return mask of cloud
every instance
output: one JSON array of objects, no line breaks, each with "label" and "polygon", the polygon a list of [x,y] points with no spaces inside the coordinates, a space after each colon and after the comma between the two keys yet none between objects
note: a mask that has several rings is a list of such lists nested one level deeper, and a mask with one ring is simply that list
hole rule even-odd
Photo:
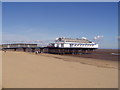
[{"label": "cloud", "polygon": [[27,36],[20,35],[16,34],[3,34],[2,37],[3,42],[5,40],[24,40],[28,39]]},{"label": "cloud", "polygon": [[38,44],[38,46],[49,46],[47,45],[51,42],[53,42],[53,40],[5,40],[1,43],[5,44],[12,43],[27,43],[34,44]]},{"label": "cloud", "polygon": [[95,40],[99,40],[103,38],[103,34],[102,36],[98,35],[99,36],[95,36],[94,39]]},{"label": "cloud", "polygon": [[[0,42],[0,44],[14,43],[31,43],[38,44],[38,46],[46,46],[51,42],[53,42],[53,40],[42,40],[40,37],[37,41],[37,39],[35,40],[31,40],[33,39],[29,38],[29,36],[25,35],[27,36],[22,35],[12,34],[6,34],[4,33],[2,37],[4,38],[2,38],[2,42]],[[30,37],[33,37],[37,35],[33,35]],[[38,33],[37,37],[39,35],[41,34]],[[44,36],[46,36],[45,34]]]}]

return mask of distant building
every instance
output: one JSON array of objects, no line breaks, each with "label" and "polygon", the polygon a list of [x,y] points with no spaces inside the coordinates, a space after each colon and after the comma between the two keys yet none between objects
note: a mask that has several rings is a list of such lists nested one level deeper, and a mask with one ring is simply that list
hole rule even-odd
[{"label": "distant building", "polygon": [[98,48],[98,44],[95,43],[90,41],[85,38],[80,39],[76,38],[78,39],[66,38],[56,38],[55,42],[51,43],[50,43],[48,47],[52,47],[65,48]]},{"label": "distant building", "polygon": [[29,44],[21,43],[17,43],[15,44],[2,44],[2,48],[12,48],[19,47],[17,48],[22,47],[37,47],[37,44]]}]

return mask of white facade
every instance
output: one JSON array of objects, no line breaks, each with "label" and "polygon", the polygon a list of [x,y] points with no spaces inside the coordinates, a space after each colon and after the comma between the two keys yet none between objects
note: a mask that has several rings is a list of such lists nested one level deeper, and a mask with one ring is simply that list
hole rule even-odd
[{"label": "white facade", "polygon": [[[82,42],[80,42],[80,39],[79,42],[74,42],[74,41],[73,42],[70,42],[70,39],[69,39],[69,42],[65,41],[62,40],[62,41],[57,40],[56,42],[50,44],[51,47],[58,47],[58,48],[98,48],[98,44],[94,43],[94,42],[91,42],[87,40],[86,41],[82,40]],[[68,39],[67,39],[68,40]],[[82,42],[83,42],[83,43]],[[84,43],[85,42],[85,43]]]}]

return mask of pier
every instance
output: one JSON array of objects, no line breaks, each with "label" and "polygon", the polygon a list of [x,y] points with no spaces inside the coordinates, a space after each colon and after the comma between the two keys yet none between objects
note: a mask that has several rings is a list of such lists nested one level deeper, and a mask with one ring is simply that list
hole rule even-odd
[{"label": "pier", "polygon": [[91,48],[93,49],[89,48],[58,48],[52,47],[54,48],[50,47],[44,47],[43,52],[45,53],[58,54],[74,54],[72,55],[77,54],[86,54],[93,53],[96,48]]},{"label": "pier", "polygon": [[17,43],[19,44],[3,44],[2,46],[2,50],[5,51],[9,51],[7,50],[14,51],[18,51],[31,52],[39,51],[40,53],[43,49],[43,47],[38,47],[37,44],[25,44],[21,43],[23,44],[19,43],[21,44]]},{"label": "pier", "polygon": [[77,54],[86,54],[93,53],[95,49],[99,48],[98,47],[98,44],[95,43],[90,41],[85,38],[79,39],[66,38],[60,37],[62,38],[56,38],[55,42],[51,43],[49,43],[49,45],[45,47],[41,47],[36,44],[21,43],[11,44],[3,44],[2,46],[2,50],[6,51],[9,50],[17,51],[32,52],[36,52],[36,51],[40,53],[42,52],[43,53],[59,54],[74,54],[72,55]]},{"label": "pier", "polygon": [[91,48],[93,49],[89,48],[62,48],[48,47],[12,47],[10,48],[2,48],[3,51],[9,51],[7,50],[14,51],[19,51],[28,52],[32,52],[39,51],[41,54],[41,52],[44,53],[57,54],[74,54],[72,55],[77,54],[86,54],[93,53],[96,48]]}]

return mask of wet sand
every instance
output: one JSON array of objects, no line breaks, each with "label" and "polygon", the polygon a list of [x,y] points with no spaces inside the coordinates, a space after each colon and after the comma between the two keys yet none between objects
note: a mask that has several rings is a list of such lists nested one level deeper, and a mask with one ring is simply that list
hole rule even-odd
[{"label": "wet sand", "polygon": [[[91,54],[87,54],[77,55],[72,55],[72,56],[80,57],[89,58],[101,60],[107,60],[118,61],[118,55],[111,54],[113,53],[118,54],[118,50],[116,49],[98,49],[96,50]],[[69,56],[69,55],[68,54],[68,56]],[[71,55],[70,55],[70,56],[71,56]]]},{"label": "wet sand", "polygon": [[87,58],[68,56],[60,55],[46,54],[42,54],[36,55],[32,53],[18,52],[8,51],[7,53],[3,52],[2,56],[3,56],[2,62],[3,68],[2,87],[5,88],[117,88],[118,86],[118,65],[117,61],[107,60],[100,60],[91,58]]}]

